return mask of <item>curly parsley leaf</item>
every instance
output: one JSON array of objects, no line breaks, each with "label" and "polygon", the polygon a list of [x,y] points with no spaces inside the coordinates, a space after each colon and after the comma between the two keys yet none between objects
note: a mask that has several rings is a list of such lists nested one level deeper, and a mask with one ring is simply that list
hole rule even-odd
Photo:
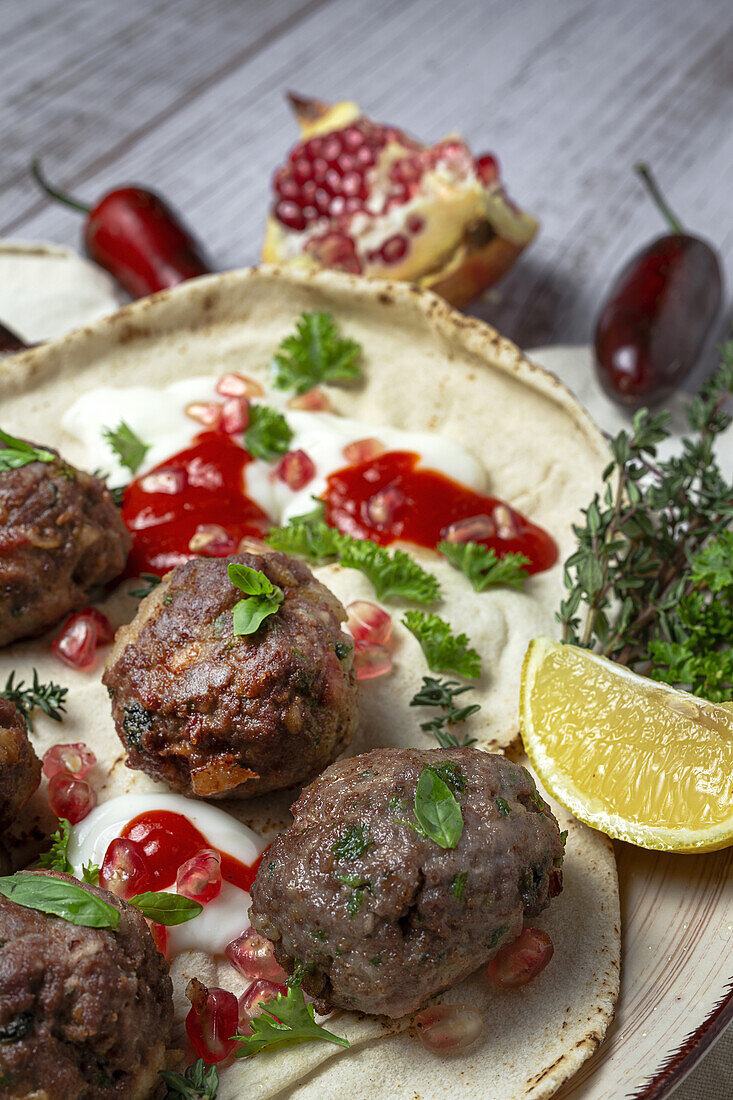
[{"label": "curly parsley leaf", "polygon": [[475,678],[481,675],[481,660],[479,654],[469,646],[468,639],[465,634],[454,635],[449,624],[438,615],[411,610],[406,612],[402,619],[403,623],[416,638],[424,652],[428,665],[432,671],[451,672],[467,678]]},{"label": "curly parsley leaf", "polygon": [[482,592],[493,586],[506,586],[522,590],[529,575],[527,568],[531,561],[522,553],[509,553],[500,559],[494,550],[475,542],[455,543],[441,540],[437,548],[450,562],[453,566],[463,572],[477,592]]},{"label": "curly parsley leaf", "polygon": [[51,836],[51,848],[46,852],[42,853],[37,862],[37,866],[42,869],[47,869],[69,873],[73,873],[73,868],[68,858],[68,848],[71,836],[71,824],[66,818],[60,818],[57,831]]},{"label": "curly parsley leaf", "polygon": [[283,414],[272,407],[260,404],[255,404],[250,407],[249,424],[244,434],[245,445],[252,457],[269,462],[288,451],[293,434]]},{"label": "curly parsley leaf", "polygon": [[276,388],[294,391],[300,395],[322,382],[351,382],[361,379],[361,370],[358,361],[362,348],[355,341],[342,337],[331,314],[324,312],[304,313],[296,323],[296,333],[284,338],[273,359],[272,366],[273,383]]},{"label": "curly parsley leaf", "polygon": [[437,717],[422,723],[420,729],[433,734],[441,747],[465,747],[476,743],[476,738],[464,737],[461,741],[455,736],[454,727],[464,722],[482,708],[478,703],[460,707],[453,705],[456,697],[473,689],[472,685],[461,685],[456,681],[442,680],[424,676],[421,689],[415,694],[410,702],[410,706],[426,706],[440,708],[443,713]]},{"label": "curly parsley leaf", "polygon": [[99,885],[99,877],[100,867],[90,861],[85,864],[83,864],[81,874],[81,881],[93,885]]},{"label": "curly parsley leaf", "polygon": [[351,1045],[347,1040],[328,1031],[316,1022],[313,1006],[306,1003],[302,989],[298,986],[291,986],[285,995],[279,993],[276,998],[260,1005],[261,1015],[253,1017],[250,1022],[252,1034],[248,1036],[235,1035],[240,1046],[235,1057],[250,1057],[265,1049],[274,1049],[310,1041],[327,1041],[347,1048]]},{"label": "curly parsley leaf", "polygon": [[0,451],[0,473],[5,472],[22,467],[36,461],[47,463],[55,462],[59,457],[50,450],[43,448],[38,448],[5,432],[0,429],[0,441],[5,445]]},{"label": "curly parsley leaf", "polygon": [[427,767],[421,774],[416,788],[414,808],[416,818],[423,833],[444,849],[453,849],[459,844],[463,831],[463,821],[460,805],[446,782],[439,776],[434,768]]},{"label": "curly parsley leaf", "polygon": [[287,553],[299,554],[314,563],[320,563],[336,557],[339,551],[338,542],[339,532],[325,523],[323,519],[323,504],[319,503],[317,507],[310,512],[300,516],[293,517],[285,527],[272,528],[265,539],[273,549]]},{"label": "curly parsley leaf", "polygon": [[26,719],[29,729],[33,730],[32,714],[35,709],[39,709],[54,721],[62,722],[66,707],[67,688],[61,686],[52,681],[40,683],[36,669],[33,669],[33,683],[27,688],[23,680],[15,681],[15,672],[10,673],[0,696],[13,702]]},{"label": "curly parsley leaf", "polygon": [[0,879],[0,894],[22,906],[57,916],[77,926],[103,928],[116,928],[121,916],[117,909],[79,884],[49,876],[21,872]]},{"label": "curly parsley leaf", "polygon": [[255,633],[265,619],[276,613],[284,598],[284,594],[281,588],[270,581],[263,572],[235,562],[230,562],[227,568],[228,576],[233,585],[246,594],[247,598],[240,601],[233,606],[233,629],[235,635],[247,635]]},{"label": "curly parsley leaf", "polygon": [[124,420],[121,420],[115,429],[104,428],[102,432],[103,437],[122,465],[135,475],[142,464],[147,453],[150,449],[150,445],[143,442]]},{"label": "curly parsley leaf", "polygon": [[175,1100],[180,1097],[184,1100],[216,1100],[219,1084],[219,1076],[216,1064],[207,1065],[201,1057],[195,1062],[187,1067],[182,1075],[171,1071],[159,1071],[159,1075],[168,1087],[168,1091],[164,1100]]},{"label": "curly parsley leaf", "polygon": [[169,926],[176,926],[187,922],[200,915],[204,907],[198,902],[185,896],[170,892],[146,892],[136,895],[129,899],[129,903],[139,909],[146,918],[162,925]]}]

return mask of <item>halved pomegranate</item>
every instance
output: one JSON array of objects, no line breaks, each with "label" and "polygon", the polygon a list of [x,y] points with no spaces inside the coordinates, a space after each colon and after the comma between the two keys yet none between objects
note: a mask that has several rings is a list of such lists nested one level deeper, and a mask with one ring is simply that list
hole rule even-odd
[{"label": "halved pomegranate", "polygon": [[302,132],[302,139],[273,177],[274,201],[267,225],[262,257],[267,262],[334,268],[356,274],[411,281],[434,290],[456,306],[466,305],[494,283],[510,268],[537,231],[537,223],[508,200],[500,181],[497,160],[488,153],[474,157],[463,140],[454,136],[427,147],[394,127],[372,122],[351,102],[328,104],[291,95],[290,99]]}]

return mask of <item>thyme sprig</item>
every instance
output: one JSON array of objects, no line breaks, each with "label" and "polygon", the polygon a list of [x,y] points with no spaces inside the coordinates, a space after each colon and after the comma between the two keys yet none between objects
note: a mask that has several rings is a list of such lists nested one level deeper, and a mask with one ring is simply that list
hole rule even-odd
[{"label": "thyme sprig", "polygon": [[721,367],[686,409],[691,433],[683,439],[680,452],[666,459],[657,458],[658,445],[670,436],[670,414],[642,409],[635,414],[630,432],[621,431],[611,443],[613,459],[604,472],[605,490],[595,496],[584,513],[585,522],[574,527],[579,547],[565,562],[565,582],[568,593],[557,616],[563,627],[563,640],[592,649],[639,672],[717,700],[733,696],[733,675],[728,626],[733,625],[733,573],[730,568],[733,543],[727,530],[733,519],[733,486],[722,474],[715,452],[716,439],[732,421],[723,408],[733,392],[733,341],[723,347]]},{"label": "thyme sprig", "polygon": [[464,706],[456,706],[454,701],[459,696],[473,689],[473,685],[462,685],[455,681],[438,679],[424,675],[422,686],[410,701],[410,706],[426,706],[439,708],[442,712],[439,716],[420,724],[421,729],[433,735],[441,747],[465,747],[476,743],[476,738],[464,736],[460,741],[456,735],[455,728],[481,709],[480,705],[475,703]]},{"label": "thyme sprig", "polygon": [[10,700],[24,716],[29,728],[33,730],[32,712],[38,708],[50,718],[58,722],[62,722],[66,707],[67,688],[61,686],[52,681],[41,683],[34,667],[32,683],[28,686],[21,678],[16,683],[14,670],[9,674],[4,688],[0,690],[0,697]]}]

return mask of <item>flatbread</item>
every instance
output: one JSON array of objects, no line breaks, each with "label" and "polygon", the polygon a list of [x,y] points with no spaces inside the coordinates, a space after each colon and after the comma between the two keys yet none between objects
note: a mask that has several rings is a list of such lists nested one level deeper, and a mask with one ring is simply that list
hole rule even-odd
[{"label": "flatbread", "polygon": [[[602,435],[568,391],[487,326],[457,313],[434,296],[403,284],[373,283],[333,272],[312,273],[263,268],[200,279],[133,305],[52,343],[0,362],[2,428],[57,446],[72,463],[85,466],[83,447],[60,428],[61,417],[79,395],[98,385],[166,384],[183,377],[237,370],[266,381],[270,355],[304,309],[332,311],[344,333],[363,345],[366,382],[362,387],[329,389],[335,411],[373,424],[444,433],[475,452],[490,472],[489,491],[516,507],[555,536],[562,561],[573,547],[572,524],[597,487],[609,455]],[[537,923],[550,931],[556,946],[556,960],[536,984],[519,993],[492,995],[482,974],[447,993],[445,1000],[479,1002],[487,1020],[483,1038],[464,1056],[450,1060],[428,1055],[408,1037],[386,1038],[383,1023],[340,1012],[328,1026],[350,1037],[353,1049],[345,1054],[329,1044],[312,1044],[256,1058],[223,1070],[219,1096],[338,1095],[348,1072],[349,1093],[437,1097],[459,1085],[466,1096],[547,1097],[598,1044],[610,1020],[619,982],[618,896],[613,855],[607,840],[576,822],[569,822],[566,889]],[[483,708],[470,730],[483,748],[519,751],[517,706],[520,663],[528,641],[538,633],[556,634],[554,613],[562,593],[561,565],[531,579],[522,593],[499,589],[478,595],[443,559],[424,551],[424,564],[440,578],[445,600],[434,609],[467,634],[482,656],[484,671],[474,696]],[[69,685],[69,712],[62,728],[40,716],[35,739],[40,752],[56,741],[87,740],[99,758],[99,801],[127,791],[157,789],[151,778],[127,770],[98,675],[61,671],[43,641],[14,645],[0,654],[0,679],[12,669],[26,676],[35,665],[42,679],[54,677]],[[402,605],[390,604],[395,623],[395,670],[390,676],[364,684],[361,725],[352,753],[384,744],[432,747],[435,742],[419,729],[420,715],[408,704],[427,669],[417,642],[398,622]],[[192,953],[174,961],[179,1043],[183,1041],[184,981],[194,973],[207,983],[242,989],[227,963]],[[286,822],[290,792],[242,803],[220,804],[257,830],[269,836]],[[362,574],[332,564],[315,572],[345,602],[374,595]],[[124,589],[101,605],[116,626],[131,619],[137,606]]]}]

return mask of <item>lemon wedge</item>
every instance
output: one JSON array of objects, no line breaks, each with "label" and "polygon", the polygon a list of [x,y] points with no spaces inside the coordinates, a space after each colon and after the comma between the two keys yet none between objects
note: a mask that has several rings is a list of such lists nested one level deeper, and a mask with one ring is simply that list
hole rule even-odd
[{"label": "lemon wedge", "polygon": [[540,637],[532,640],[523,662],[519,718],[524,746],[539,777],[552,795],[579,819],[609,835],[646,848],[685,853],[710,851],[733,844],[733,704],[715,704],[636,674],[585,649]]}]

